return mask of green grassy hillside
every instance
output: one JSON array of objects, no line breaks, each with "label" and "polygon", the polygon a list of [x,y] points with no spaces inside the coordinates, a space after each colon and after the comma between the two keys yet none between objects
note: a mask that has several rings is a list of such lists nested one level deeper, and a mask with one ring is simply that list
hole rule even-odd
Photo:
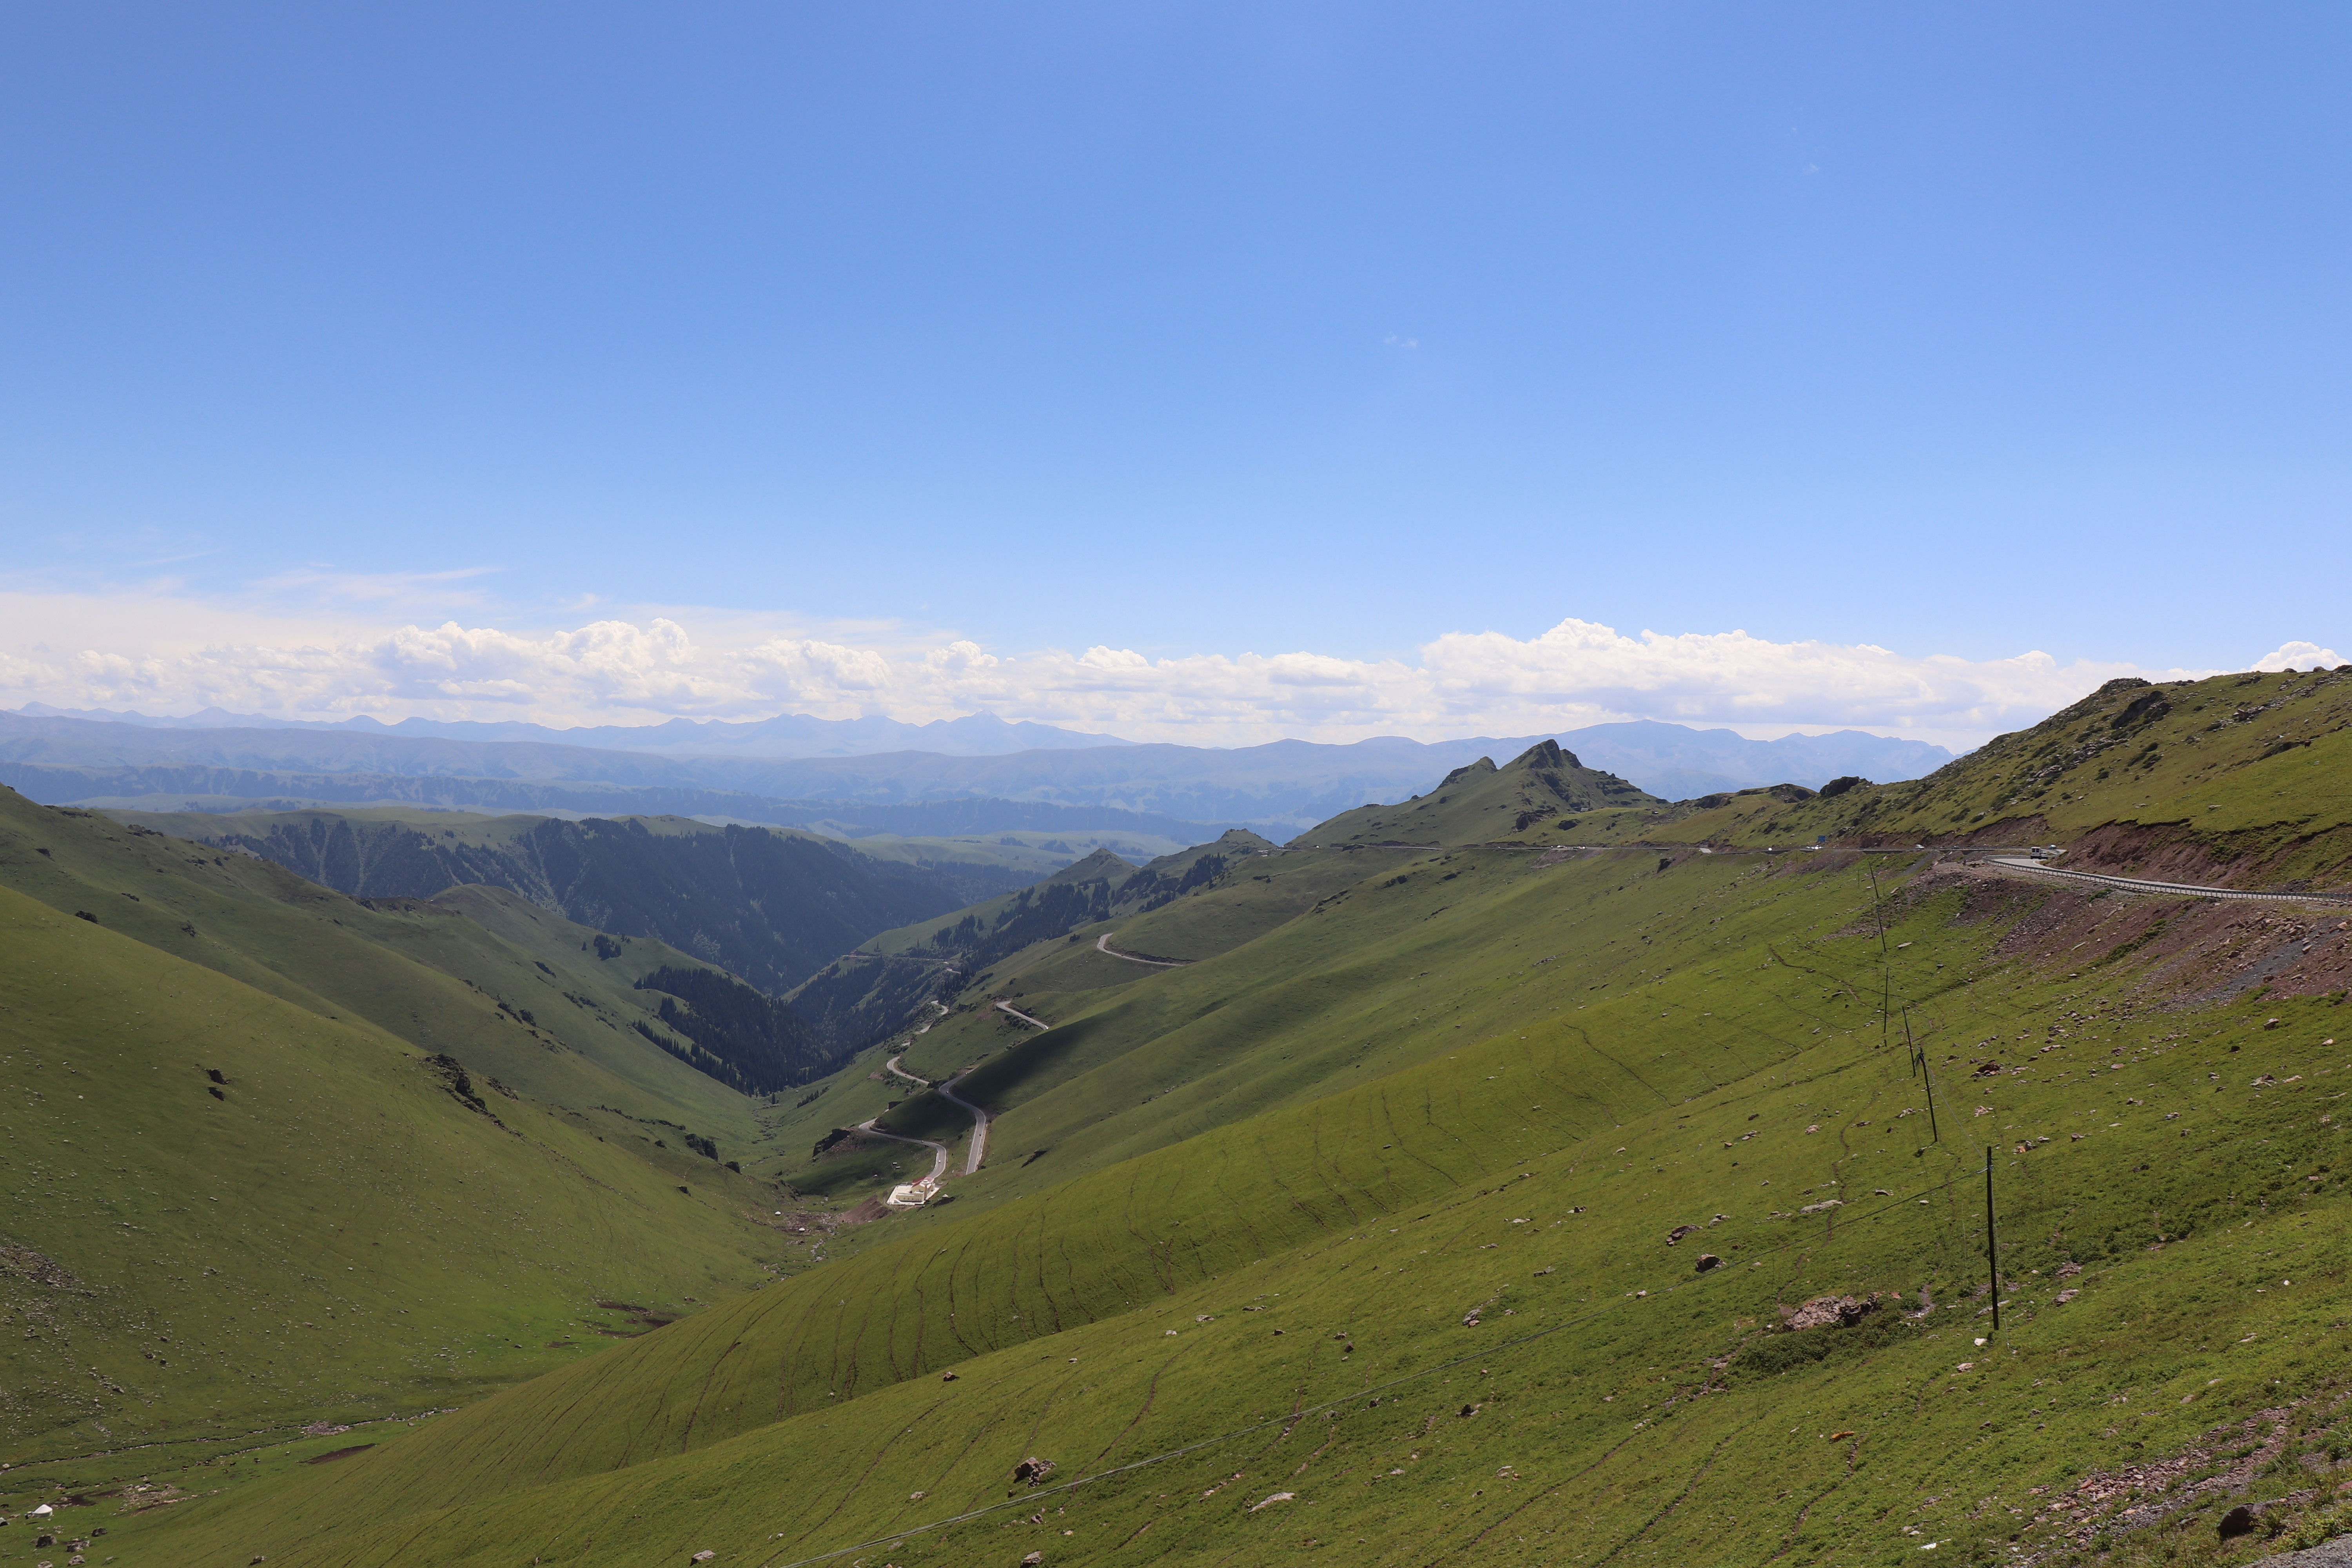
[{"label": "green grassy hillside", "polygon": [[520,1097],[480,1062],[427,1056],[356,1016],[330,1016],[0,888],[0,1051],[15,1089],[0,1108],[9,1200],[0,1274],[8,1322],[0,1396],[12,1486],[87,1487],[234,1454],[304,1423],[379,1421],[446,1405],[586,1354],[643,1324],[597,1302],[618,1301],[668,1316],[759,1281],[786,1248],[755,1220],[766,1190],[705,1161],[689,1179],[635,1152],[636,1138]]},{"label": "green grassy hillside", "polygon": [[2352,764],[2352,671],[2231,675],[2161,686],[2118,680],[2031,730],[2000,738],[1921,782],[1860,788],[1790,804],[1750,795],[1722,800],[1675,825],[1670,837],[1740,843],[1810,843],[1822,833],[1841,843],[2063,843],[2086,868],[2252,888],[2352,883],[2352,794],[2344,784]]},{"label": "green grassy hillside", "polygon": [[1346,843],[1470,844],[1507,839],[1538,826],[1570,827],[1577,814],[1652,805],[1658,799],[1614,775],[1587,768],[1553,741],[1538,742],[1500,769],[1486,757],[1451,773],[1430,792],[1396,805],[1370,805],[1331,818],[1294,840],[1302,847]]},{"label": "green grassy hillside", "polygon": [[[2106,1542],[2123,1562],[2238,1562],[2327,1528],[2352,1445],[2342,1099],[2352,1092],[2352,910],[2314,904],[2225,903],[2059,885],[1939,852],[1746,854],[1704,820],[1860,809],[1860,784],[1817,802],[1800,792],[1582,812],[1575,848],[1552,816],[1487,842],[1372,849],[1362,832],[1230,864],[1159,909],[1086,922],[992,960],[904,1056],[995,1113],[989,1163],[937,1205],[832,1233],[828,1262],[339,1460],[112,1523],[120,1563],[638,1564],[713,1552],[720,1563],[1246,1563],[1320,1552],[1348,1563],[1832,1563],[2074,1561]],[[2262,857],[2332,830],[2277,767],[2313,745],[2186,774],[2147,807],[2180,815],[2210,788],[2242,817],[2202,851]],[[765,1116],[777,1142],[871,1117],[917,1136],[962,1136],[951,1104],[873,1076],[897,1038]],[[1988,1298],[1987,1167],[2000,1208],[1999,1290]],[[2239,1500],[2267,1505],[2252,1533],[2223,1541],[2217,1522]],[[2025,752],[2116,712],[2063,714]],[[1035,1487],[1014,1469],[1033,1455],[1055,1468]]]},{"label": "green grassy hillside", "polygon": [[360,901],[310,883],[272,863],[82,813],[42,807],[0,791],[0,882],[66,913],[88,912],[100,924],[333,1019],[364,1019],[428,1053],[448,1051],[550,1103],[666,1122],[739,1143],[755,1130],[751,1100],[657,1048],[658,1038],[688,1051],[701,1042],[661,1018],[661,994],[638,990],[635,983],[664,969],[710,967],[659,942],[607,937],[494,889],[460,890],[446,900]]},{"label": "green grassy hillside", "polygon": [[[1693,860],[1663,875],[1615,858],[1496,878],[1444,979],[1411,1027],[1425,1060],[1017,1199],[910,1216],[880,1246],[421,1430],[339,1469],[188,1512],[163,1542],[186,1563],[253,1542],[292,1563],[373,1563],[427,1549],[435,1561],[618,1563],[700,1549],[773,1563],[1003,1500],[1012,1464],[1034,1451],[1082,1476],[1264,1422],[1263,1427],[1097,1487],[1014,1508],[890,1550],[891,1560],[965,1562],[1010,1543],[1062,1561],[1202,1561],[1318,1543],[1377,1563],[1528,1544],[1563,1561],[1704,1552],[1710,1561],[1886,1561],[1930,1538],[1998,1555],[2055,1488],[2186,1445],[2198,1433],[2331,1385],[2343,1351],[2340,1164],[2330,1106],[2352,1055],[2320,1041],[2346,1015],[2318,985],[2341,954],[2277,976],[2263,1000],[2174,1009],[2202,990],[2093,897],[1922,869],[1894,904],[1885,973],[1864,875],[1852,863],[1776,868]],[[1621,914],[1573,984],[1527,918],[1547,879]],[[1925,1290],[1940,1306],[1915,1321],[1885,1303],[1857,1328],[1773,1334],[1776,1311],[1814,1296]],[[1983,1141],[2007,1205],[2003,1338],[1979,1350]],[[1928,1134],[1925,1089],[1865,1002],[1884,984],[1907,994],[1940,1091],[1940,1142]],[[2077,931],[2105,927],[2106,985],[2084,986]],[[1982,1074],[1983,1041],[2023,1037],[2031,1055]],[[1280,1489],[1304,1507],[1269,1521],[1245,1510]],[[792,1474],[787,1507],[751,1478]]]}]

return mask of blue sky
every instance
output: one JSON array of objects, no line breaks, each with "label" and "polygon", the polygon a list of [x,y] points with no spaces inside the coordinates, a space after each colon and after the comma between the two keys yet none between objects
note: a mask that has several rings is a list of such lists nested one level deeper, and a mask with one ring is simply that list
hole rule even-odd
[{"label": "blue sky", "polygon": [[[2352,646],[2345,620],[2350,12],[2323,5],[16,5],[0,15],[0,586],[19,633],[0,633],[0,693],[166,706],[244,687],[97,679],[89,657],[152,664],[232,644],[376,647],[405,623],[526,638],[665,616],[712,648],[798,642],[905,663],[960,639],[1001,658],[1095,648],[1225,669],[1248,654],[1421,670],[1447,637],[1528,647],[1560,624],[1887,650],[1906,669],[2046,652],[2062,670],[2241,668],[2284,645]],[[1105,728],[1149,714],[885,684],[635,700],[627,712],[982,704]],[[276,706],[531,705],[530,678],[469,671],[425,686],[320,688]],[[1674,716],[1963,730],[1975,721],[1787,700],[1739,710],[1738,677]],[[1529,700],[1625,712],[1634,688],[1552,672]],[[1150,696],[1181,726],[1192,689],[1170,677]],[[1371,729],[1468,722],[1463,703]]]}]

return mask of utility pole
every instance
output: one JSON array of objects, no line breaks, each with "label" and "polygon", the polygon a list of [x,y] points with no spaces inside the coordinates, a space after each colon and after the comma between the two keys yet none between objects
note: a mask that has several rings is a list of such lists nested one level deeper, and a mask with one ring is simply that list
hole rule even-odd
[{"label": "utility pole", "polygon": [[1993,1181],[1995,1150],[1989,1145],[1986,1150],[1986,1200],[1989,1277],[1991,1300],[1992,1331],[1997,1335],[2000,1328],[1999,1307],[2000,1309]]},{"label": "utility pole", "polygon": [[1889,1014],[1891,1004],[1891,979],[1885,919],[1880,896],[1875,861],[1865,862],[1873,886],[1874,913],[1881,946],[1882,975],[1882,1049],[1887,1044],[1890,1026]]},{"label": "utility pole", "polygon": [[1940,1143],[1940,1136],[1933,1098],[1932,1075],[1924,1050],[1913,1038],[1906,1008],[1903,1015],[1906,1037],[1906,1045],[1911,1053],[1915,1072],[1921,1076],[1926,1089],[1931,1129],[1931,1142]]}]

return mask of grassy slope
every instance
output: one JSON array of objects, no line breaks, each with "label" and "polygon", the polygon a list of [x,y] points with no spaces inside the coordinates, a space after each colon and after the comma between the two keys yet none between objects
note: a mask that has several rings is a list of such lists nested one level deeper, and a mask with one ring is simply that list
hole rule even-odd
[{"label": "grassy slope", "polygon": [[681,1192],[677,1178],[564,1117],[472,1081],[488,1111],[465,1105],[406,1044],[359,1019],[328,1016],[0,889],[0,1050],[16,1090],[0,1108],[9,1200],[5,1242],[51,1260],[70,1280],[16,1252],[0,1272],[10,1327],[1,1375],[13,1487],[91,1484],[247,1446],[299,1421],[374,1419],[451,1402],[588,1353],[627,1320],[594,1310],[599,1299],[671,1308],[744,1288],[782,1247],[745,1216],[764,1194],[720,1171]]},{"label": "grassy slope", "polygon": [[2352,764],[2352,675],[2232,676],[2162,687],[2112,686],[2027,731],[1998,741],[1924,782],[1870,789],[1779,810],[1739,800],[1677,825],[1675,837],[1717,837],[1733,842],[1809,842],[1819,832],[1847,841],[1947,840],[1958,834],[1990,842],[2056,841],[2074,847],[2078,862],[2108,868],[2248,886],[2276,886],[2299,879],[2342,883],[2352,854],[2352,797],[2342,783]]},{"label": "grassy slope", "polygon": [[[140,1561],[211,1562],[264,1544],[274,1562],[630,1563],[709,1547],[730,1561],[780,1563],[1002,1498],[1013,1460],[1034,1451],[1084,1474],[1266,1419],[1266,1428],[1098,1486],[889,1547],[891,1561],[1244,1562],[1319,1542],[1355,1561],[1419,1563],[1465,1552],[1543,1560],[1891,1561],[1934,1539],[1971,1561],[1995,1561],[2069,1480],[2175,1451],[2199,1432],[2334,1386],[2344,1353],[2340,1005],[2351,967],[2337,919],[2059,889],[1970,869],[1879,859],[1895,930],[1876,938],[1864,860],[1616,852],[1579,858],[1442,849],[1402,858],[1270,931],[1196,965],[1066,994],[1084,1009],[1028,1043],[1080,1068],[1003,1111],[995,1162],[950,1205],[865,1229],[852,1256],[328,1469],[186,1511]],[[1943,1308],[1915,1323],[1885,1311],[1859,1330],[1768,1335],[1776,1302],[1927,1286]],[[1978,1303],[1953,1306],[1981,1275],[1979,1141],[1999,1142],[2008,1304],[2003,1342],[1979,1352]],[[1024,1122],[1076,1094],[1130,1106],[1024,1166]],[[1925,1096],[1875,1003],[1901,999],[1937,1072],[1941,1143],[1928,1143]],[[2259,1483],[2276,1496],[2309,1475],[2289,1462]],[[2072,1259],[2081,1299],[2056,1304],[2057,1266]],[[1082,1064],[1089,1041],[1126,1031],[1125,1047]],[[1727,1216],[1671,1251],[1665,1231]],[[1057,942],[1022,974],[1074,962]],[[1733,1266],[1694,1276],[1699,1245]]]},{"label": "grassy slope", "polygon": [[[1781,798],[1759,790],[1654,812],[1620,813],[1585,826],[1577,842],[1802,846],[1825,834],[1833,844],[2016,844],[2057,842],[2070,847],[2072,865],[2183,880],[2253,888],[2352,883],[2352,795],[2343,784],[2352,766],[2352,672],[2231,675],[2159,686],[2117,681],[2029,730],[2002,737],[1922,781],[1855,789],[1832,798]],[[1538,844],[1560,837],[1532,828],[1518,838]]]},{"label": "grassy slope", "polygon": [[[1568,1561],[1699,1554],[1710,1561],[1888,1561],[1927,1537],[2001,1545],[2030,1490],[2167,1447],[2333,1372],[2343,1351],[2339,1176],[2335,1128],[2317,1121],[2352,1053],[2317,1044],[2345,1016],[2324,997],[2176,1013],[2092,1005],[2174,961],[2141,945],[2091,987],[2049,968],[2041,921],[2102,919],[2095,899],[1948,878],[1897,910],[1895,963],[1944,1078],[1946,1142],[1927,1145],[1918,1088],[1865,1004],[1880,979],[1864,883],[1852,864],[1768,868],[1694,862],[1643,879],[1621,859],[1496,879],[1487,913],[1518,942],[1462,942],[1418,1026],[1444,1053],[1370,1083],[1243,1122],[1012,1204],[919,1216],[877,1248],[508,1394],[344,1466],[190,1513],[158,1546],[195,1563],[266,1543],[273,1562],[631,1562],[710,1547],[732,1561],[776,1561],[998,1500],[1013,1460],[1040,1451],[1077,1475],[1266,1419],[1257,1433],[1063,1499],[1050,1524],[1024,1525],[1030,1505],[891,1550],[894,1562],[965,1562],[1042,1548],[1057,1561],[1213,1562],[1320,1541],[1356,1561],[1413,1563],[1467,1548]],[[1777,1300],[1928,1286],[1946,1311],[1805,1342],[1832,1350],[1816,1363],[1757,1331]],[[2000,1138],[2011,1302],[2004,1344],[1976,1352],[1979,1320],[1948,1306],[1979,1277],[1976,1129]],[[1530,884],[1548,879],[1597,899],[1627,897],[1613,961],[1532,963],[1556,930],[1527,931]],[[2024,1034],[2058,1047],[2024,1073],[1965,1084],[1977,1041]],[[2082,1302],[2053,1305],[2054,1268],[2084,1262]],[[1299,1493],[1271,1518],[1244,1509],[1276,1489]],[[1729,1217],[1672,1251],[1664,1230]],[[1700,1244],[1733,1267],[1693,1277]],[[1833,1194],[1847,1210],[1785,1217]]]},{"label": "grassy slope", "polygon": [[446,1052],[538,1098],[577,1110],[606,1106],[628,1117],[670,1121],[736,1143],[754,1131],[751,1101],[659,1051],[629,1028],[652,1016],[633,981],[664,963],[702,968],[701,962],[644,938],[625,942],[612,959],[599,957],[592,931],[493,889],[465,889],[447,900],[363,903],[305,881],[276,865],[153,833],[137,833],[94,815],[48,809],[0,791],[0,881],[63,912],[90,910],[108,927],[331,1018],[361,1017],[428,1052]]}]

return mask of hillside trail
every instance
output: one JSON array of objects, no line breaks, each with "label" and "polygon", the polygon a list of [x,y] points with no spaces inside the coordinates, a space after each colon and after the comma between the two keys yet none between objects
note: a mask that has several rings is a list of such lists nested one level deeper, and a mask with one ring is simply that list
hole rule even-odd
[{"label": "hillside trail", "polygon": [[2347,901],[2341,897],[2323,894],[2252,891],[2137,879],[2059,868],[2024,858],[1997,857],[1985,863],[2007,870],[2134,891],[2204,898],[2312,903],[2339,906]]},{"label": "hillside trail", "polygon": [[1000,1001],[994,1004],[996,1009],[1041,1030],[1050,1029],[1052,1026],[1013,1006],[1010,1003]]},{"label": "hillside trail", "polygon": [[1118,950],[1109,945],[1109,938],[1113,933],[1103,933],[1097,940],[1097,950],[1105,954],[1133,963],[1156,967],[1185,967],[1189,961],[1167,961],[1152,959]]}]

